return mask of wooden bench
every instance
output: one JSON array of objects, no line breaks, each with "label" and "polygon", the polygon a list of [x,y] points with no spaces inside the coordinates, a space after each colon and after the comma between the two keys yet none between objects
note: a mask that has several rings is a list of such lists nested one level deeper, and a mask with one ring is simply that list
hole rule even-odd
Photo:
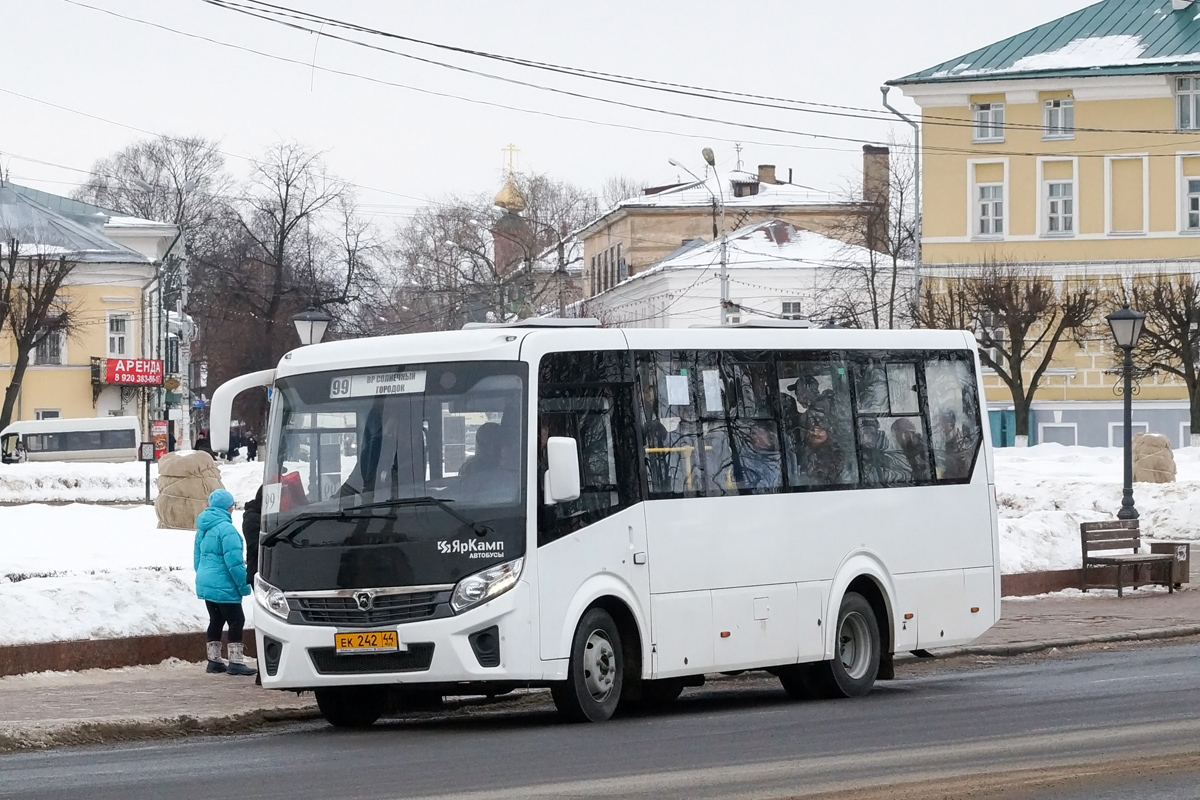
[{"label": "wooden bench", "polygon": [[[1172,565],[1175,557],[1170,554],[1143,554],[1139,552],[1141,543],[1138,519],[1080,523],[1083,564],[1081,575],[1081,588],[1084,593],[1090,588],[1110,588],[1113,582],[1098,583],[1089,581],[1089,575],[1096,568],[1115,566],[1118,597],[1122,597],[1125,584],[1125,570],[1128,565],[1133,567],[1133,589],[1143,584],[1164,584],[1173,594]],[[1161,572],[1162,578],[1155,577],[1156,572]],[[1153,569],[1157,565],[1163,565],[1160,570]],[[1093,555],[1093,553],[1109,553],[1105,555]],[[1128,552],[1114,553],[1119,550]]]}]

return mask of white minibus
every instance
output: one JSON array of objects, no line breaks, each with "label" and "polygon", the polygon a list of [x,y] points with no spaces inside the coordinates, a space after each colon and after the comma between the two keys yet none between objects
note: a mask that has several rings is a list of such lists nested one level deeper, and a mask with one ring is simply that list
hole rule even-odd
[{"label": "white minibus", "polygon": [[5,464],[18,461],[18,444],[24,444],[27,461],[120,462],[137,460],[137,446],[140,430],[139,420],[132,416],[110,416],[106,417],[72,419],[56,418],[13,422],[0,433],[0,450]]},{"label": "white minibus", "polygon": [[[312,345],[288,352],[274,369],[236,378],[218,389],[212,404],[213,446],[223,450],[233,396],[254,386],[272,386],[255,621],[262,686],[314,692],[323,717],[336,726],[367,726],[388,711],[444,694],[498,694],[520,687],[548,687],[562,716],[573,720],[606,721],[621,704],[665,704],[712,673],[766,669],[792,696],[856,697],[893,675],[893,654],[970,643],[995,623],[1000,612],[997,526],[991,455],[975,339],[967,332],[789,328],[609,329],[580,321],[540,321]],[[474,453],[462,460],[462,430],[474,429]]]}]

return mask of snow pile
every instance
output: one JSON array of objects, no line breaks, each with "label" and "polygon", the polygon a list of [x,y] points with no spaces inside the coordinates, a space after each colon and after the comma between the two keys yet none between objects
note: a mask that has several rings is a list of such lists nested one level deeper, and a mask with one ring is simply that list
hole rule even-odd
[{"label": "snow pile", "polygon": [[[149,506],[122,508],[75,504],[63,506],[32,505],[0,507],[0,645],[66,640],[93,639],[199,631],[207,625],[205,605],[195,597],[193,559],[194,531],[157,529],[154,509]],[[240,528],[241,514],[234,511],[234,523]],[[243,603],[250,620],[251,603]]]},{"label": "snow pile", "polygon": [[[145,499],[145,466],[142,462],[104,463],[32,462],[0,465],[0,503],[80,502],[85,503],[142,503]],[[229,463],[222,460],[218,462],[224,484],[234,495],[240,506],[252,498],[262,482],[264,464],[260,462]],[[151,499],[157,496],[157,464],[151,464]]]},{"label": "snow pile", "polygon": [[[1003,574],[1081,567],[1079,523],[1114,518],[1120,507],[1122,488],[1122,451],[1118,448],[1068,447],[1054,443],[1027,448],[1007,448],[995,450],[997,500],[1000,520],[1000,560]],[[1134,484],[1134,496],[1144,539],[1197,541],[1200,531],[1194,520],[1200,519],[1200,448],[1185,448],[1174,452],[1178,481],[1166,484]]]},{"label": "snow pile", "polygon": [[[139,462],[105,463],[32,462],[21,464],[0,464],[0,503],[45,502],[143,502],[145,498],[145,465]],[[151,496],[156,496],[157,465],[151,464]]]}]

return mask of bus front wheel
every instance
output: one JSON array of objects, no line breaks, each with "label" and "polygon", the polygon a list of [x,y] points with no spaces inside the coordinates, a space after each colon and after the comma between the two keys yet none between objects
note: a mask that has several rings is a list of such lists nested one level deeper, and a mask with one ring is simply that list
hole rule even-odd
[{"label": "bus front wheel", "polygon": [[622,647],[617,626],[606,610],[592,607],[582,616],[573,637],[570,655],[568,679],[552,686],[552,695],[557,709],[564,720],[580,722],[602,722],[611,718],[616,709],[622,693],[624,670]]},{"label": "bus front wheel", "polygon": [[881,648],[879,627],[873,609],[864,597],[854,592],[847,592],[842,600],[837,619],[833,659],[812,665],[810,676],[818,694],[832,698],[860,697],[868,693],[874,684],[880,666]]},{"label": "bus front wheel", "polygon": [[318,689],[314,692],[319,711],[327,722],[334,727],[347,728],[366,728],[374,724],[384,712],[388,698],[386,686],[352,686]]}]

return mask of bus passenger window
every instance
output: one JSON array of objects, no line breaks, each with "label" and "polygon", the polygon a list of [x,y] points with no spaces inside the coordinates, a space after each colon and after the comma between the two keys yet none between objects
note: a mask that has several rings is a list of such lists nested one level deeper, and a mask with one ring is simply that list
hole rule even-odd
[{"label": "bus passenger window", "polygon": [[907,485],[932,481],[929,441],[926,434],[926,423],[921,410],[916,364],[905,361],[885,362],[873,358],[856,366],[855,373],[858,419],[858,444],[862,467],[863,483],[870,486]]},{"label": "bus passenger window", "polygon": [[858,472],[854,456],[855,450],[849,387],[845,366],[840,360],[821,362],[785,361],[779,364],[779,387],[781,415],[789,484],[798,487],[815,487],[851,484],[857,482]]},{"label": "bus passenger window", "polygon": [[926,382],[929,400],[929,414],[932,426],[932,442],[937,480],[956,481],[969,478],[981,443],[981,438],[975,378],[971,364],[966,358],[931,357],[925,364]]}]

